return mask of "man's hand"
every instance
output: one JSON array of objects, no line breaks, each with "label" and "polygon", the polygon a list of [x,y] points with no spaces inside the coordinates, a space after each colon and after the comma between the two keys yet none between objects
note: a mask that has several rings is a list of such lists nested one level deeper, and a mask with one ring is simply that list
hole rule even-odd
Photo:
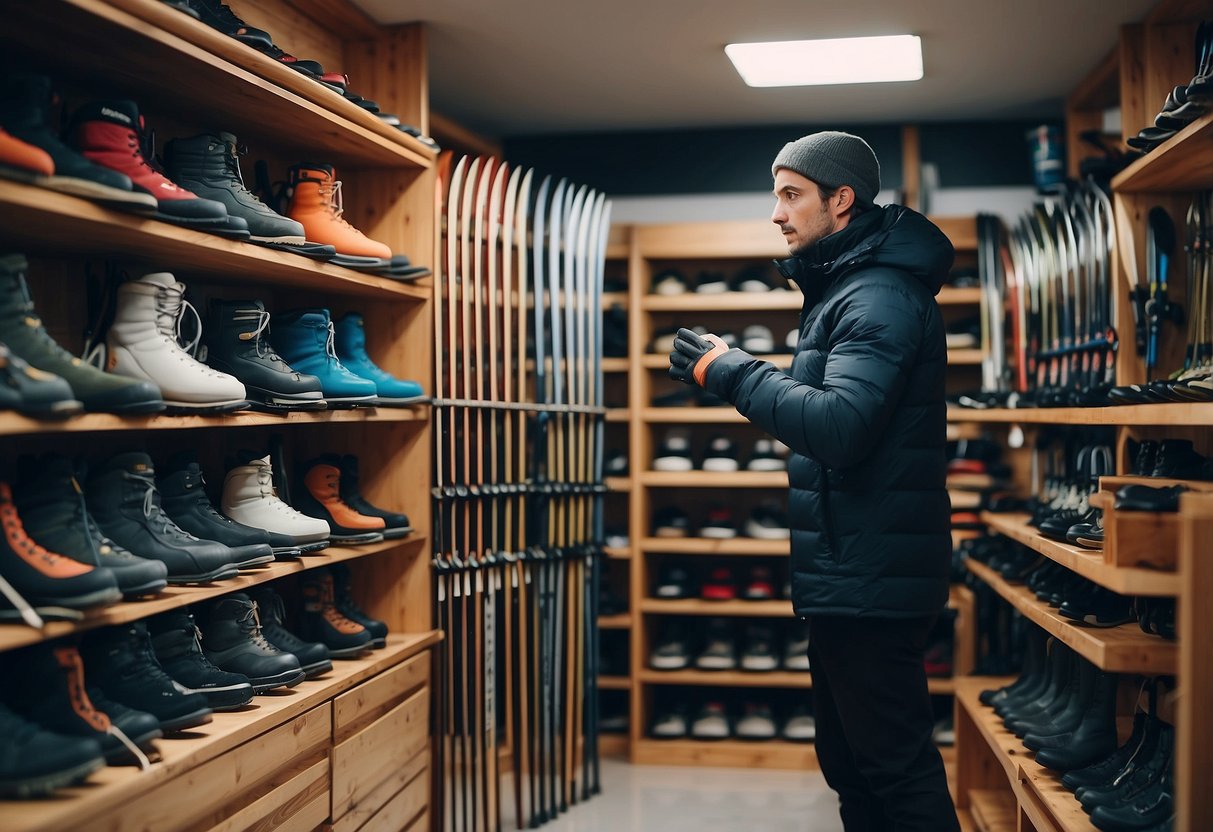
[{"label": "man's hand", "polygon": [[687,384],[697,384],[702,388],[708,367],[713,361],[728,350],[722,339],[713,334],[699,335],[689,329],[681,328],[676,335],[673,350],[670,354],[669,377]]}]

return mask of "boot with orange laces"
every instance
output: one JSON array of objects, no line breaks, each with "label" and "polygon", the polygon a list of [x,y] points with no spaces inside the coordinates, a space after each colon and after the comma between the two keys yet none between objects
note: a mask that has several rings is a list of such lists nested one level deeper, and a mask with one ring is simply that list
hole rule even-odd
[{"label": "boot with orange laces", "polygon": [[324,643],[334,658],[354,657],[371,647],[372,635],[365,627],[342,614],[336,607],[333,578],[324,568],[306,572],[301,584],[303,599],[303,609],[298,618],[298,635],[305,640]]},{"label": "boot with orange laces", "polygon": [[121,600],[122,593],[112,572],[108,569],[78,562],[59,554],[48,551],[34,542],[26,533],[13,503],[10,486],[0,481],[0,522],[3,526],[3,538],[0,543],[0,607],[18,610],[22,619],[34,626],[42,626],[32,607],[51,606],[80,609]]},{"label": "boot with orange laces", "polygon": [[320,164],[305,164],[291,167],[288,187],[289,201],[287,216],[303,225],[309,242],[334,246],[338,254],[329,262],[352,268],[382,268],[390,264],[392,253],[388,246],[367,237],[343,218],[343,205],[341,185],[332,166]]},{"label": "boot with orange laces", "polygon": [[341,544],[358,544],[378,542],[384,539],[385,518],[361,514],[342,499],[340,492],[341,480],[341,471],[338,466],[322,460],[313,460],[303,466],[302,480],[295,488],[295,508],[307,515],[325,520],[329,524],[331,541]]},{"label": "boot with orange laces", "polygon": [[0,176],[20,181],[34,183],[45,177],[54,176],[54,164],[52,158],[46,151],[16,138],[0,128]]},{"label": "boot with orange laces", "polygon": [[[228,212],[222,203],[200,197],[174,183],[149,162],[154,156],[153,142],[136,103],[128,100],[112,100],[88,103],[75,112],[68,132],[72,143],[89,161],[129,177],[136,192],[151,194],[157,201],[157,218],[173,223],[212,230],[223,230],[229,226]],[[244,233],[247,239],[247,223],[242,222]]]}]

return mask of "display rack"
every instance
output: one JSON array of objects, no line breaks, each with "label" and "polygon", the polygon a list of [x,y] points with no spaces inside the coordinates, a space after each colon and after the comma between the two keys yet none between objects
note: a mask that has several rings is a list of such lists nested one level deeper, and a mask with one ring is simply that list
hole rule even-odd
[{"label": "display rack", "polygon": [[[347,452],[364,459],[359,488],[371,503],[409,513],[415,531],[404,539],[327,551],[202,587],[173,587],[146,601],[126,602],[92,611],[80,622],[53,622],[40,632],[14,623],[0,626],[0,651],[131,621],[267,583],[340,562],[349,564],[359,605],[391,628],[388,645],[289,690],[259,697],[246,710],[216,714],[212,723],[157,744],[161,759],[148,770],[108,768],[50,800],[0,803],[5,830],[214,828],[232,832],[275,826],[348,832],[364,828],[427,830],[431,775],[429,747],[430,654],[442,637],[432,624],[427,477],[431,467],[428,407],[308,413],[122,417],[94,413],[51,424],[0,413],[0,444],[6,462],[37,449],[103,456],[141,444],[158,459],[186,445],[196,450],[211,483],[222,481],[224,458],[242,448],[262,448],[280,431],[288,459],[300,462],[320,452]],[[50,74],[73,102],[105,94],[132,98],[165,138],[214,130],[232,131],[280,177],[294,161],[332,161],[345,183],[347,219],[420,265],[434,257],[435,150],[298,73],[157,0],[48,0],[12,6],[1,39],[10,57]],[[8,181],[0,182],[0,238],[5,248],[31,257],[30,286],[49,331],[73,339],[88,321],[83,263],[111,259],[133,271],[169,270],[205,296],[238,294],[263,298],[271,312],[310,305],[364,314],[370,354],[390,373],[429,385],[432,372],[431,279],[402,283],[108,209],[78,198]],[[427,126],[425,35],[420,25],[381,27],[346,0],[232,0],[231,7],[251,24],[270,30],[279,46],[349,73],[355,89],[424,131]]]}]

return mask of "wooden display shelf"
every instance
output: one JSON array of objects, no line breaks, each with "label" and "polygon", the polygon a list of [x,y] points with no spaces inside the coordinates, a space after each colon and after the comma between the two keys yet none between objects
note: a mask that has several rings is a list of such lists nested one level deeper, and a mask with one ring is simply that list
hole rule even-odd
[{"label": "wooden display shelf", "polygon": [[631,628],[631,617],[630,613],[622,613],[617,615],[607,616],[599,616],[597,622],[600,630],[627,630]]},{"label": "wooden display shelf", "polygon": [[672,671],[645,669],[639,674],[639,681],[646,684],[704,686],[721,688],[740,687],[765,688],[785,688],[804,689],[811,688],[811,676],[808,672],[786,671],[751,672],[747,671],[709,671],[692,669]]},{"label": "wooden display shelf", "polygon": [[627,756],[629,744],[629,740],[626,734],[604,734],[599,735],[597,739],[599,752],[602,757],[611,758],[622,758]]},{"label": "wooden display shelf", "polygon": [[1018,807],[1013,792],[1004,790],[973,790],[969,792],[970,812],[975,829],[979,832],[1017,832]]},{"label": "wooden display shelf", "polygon": [[787,556],[790,552],[790,540],[761,540],[749,538],[737,538],[722,540],[703,538],[666,538],[652,537],[642,539],[639,547],[641,551],[652,553],[700,556],[705,555],[736,556]]},{"label": "wooden display shelf", "polygon": [[633,558],[633,549],[629,546],[623,547],[604,547],[604,552],[609,559],[625,560]]},{"label": "wooden display shelf", "polygon": [[727,488],[788,488],[788,477],[786,472],[754,472],[750,471],[724,472],[692,471],[686,472],[644,471],[638,476],[639,484],[650,487]]},{"label": "wooden display shelf", "polygon": [[647,423],[676,424],[735,424],[748,423],[747,419],[733,407],[645,407],[640,410],[640,420]]},{"label": "wooden display shelf", "polygon": [[427,540],[426,536],[414,535],[406,538],[359,546],[332,546],[318,553],[290,561],[273,562],[264,568],[246,571],[231,579],[203,586],[170,587],[148,600],[121,602],[87,611],[82,621],[49,621],[41,631],[19,623],[6,622],[0,625],[0,651],[7,650],[81,632],[99,627],[126,623],[249,588],[287,576],[344,561],[369,557],[391,550],[405,549],[414,554],[422,550]]},{"label": "wooden display shelf", "polygon": [[625,308],[628,306],[629,296],[627,292],[604,292],[601,296],[602,308],[608,309],[615,305],[619,305]]},{"label": "wooden display shelf", "polygon": [[[1094,832],[1095,828],[1072,793],[1060,784],[1060,775],[1037,764],[1032,754],[1015,735],[1006,729],[996,713],[979,702],[978,698],[982,690],[1001,686],[1012,680],[1000,678],[969,678],[956,681],[956,704],[974,724],[1004,770],[1018,805],[1032,821],[1035,829],[1065,832]],[[973,792],[968,795],[971,802]]]},{"label": "wooden display shelf", "polygon": [[1074,425],[1143,426],[1207,426],[1213,423],[1213,403],[1194,402],[1083,408],[1028,408],[1018,409],[996,408],[986,410],[950,407],[947,412],[949,421],[958,423],[975,422]]},{"label": "wooden display shelf", "polygon": [[1140,673],[1150,675],[1169,675],[1175,673],[1178,665],[1178,643],[1144,633],[1135,622],[1109,628],[1095,628],[1077,625],[1061,616],[1045,603],[1038,600],[1028,588],[1010,584],[986,565],[970,559],[966,561],[968,569],[988,584],[1027,618],[1047,631],[1101,669],[1111,672]]},{"label": "wooden display shelf", "polygon": [[700,294],[689,292],[679,295],[667,296],[651,294],[642,297],[641,308],[648,312],[722,312],[799,311],[803,305],[803,295],[798,291],[783,290],[764,292],[725,292],[717,294]]},{"label": "wooden display shelf", "polygon": [[951,349],[947,350],[948,364],[952,366],[962,366],[977,365],[981,364],[985,357],[984,352],[978,348],[969,348],[967,349]]},{"label": "wooden display shelf", "polygon": [[1173,597],[1178,595],[1181,585],[1178,574],[1148,569],[1117,567],[1105,563],[1102,553],[1088,550],[1054,541],[1040,535],[1035,528],[1027,524],[1030,515],[1021,513],[1011,514],[999,514],[982,511],[982,520],[991,530],[1017,541],[1086,578],[1112,591],[1127,595]]},{"label": "wooden display shelf", "polygon": [[609,491],[614,492],[625,493],[631,491],[632,481],[631,477],[606,477],[604,481],[606,486]]},{"label": "wooden display shelf", "polygon": [[643,765],[728,767],[754,769],[775,769],[814,770],[818,768],[814,747],[809,743],[795,743],[779,740],[757,741],[731,740],[697,740],[693,739],[663,740],[641,738],[632,746],[631,762]]},{"label": "wooden display shelf", "polygon": [[629,370],[629,359],[625,357],[603,357],[601,364],[604,373],[627,373]]},{"label": "wooden display shelf", "polygon": [[599,689],[604,690],[630,690],[631,681],[628,676],[602,676],[600,675],[597,680]]},{"label": "wooden display shelf", "polygon": [[1133,163],[1112,179],[1113,190],[1120,193],[1141,192],[1189,192],[1213,188],[1213,114],[1206,114],[1187,126],[1176,135]]},{"label": "wooden display shelf", "polygon": [[[255,283],[371,298],[382,301],[417,303],[428,301],[432,293],[431,280],[405,283],[332,265],[315,260],[242,241],[233,240],[130,213],[110,209],[88,200],[26,184],[0,180],[0,240],[22,252],[61,256],[65,253],[133,258],[143,261],[149,271],[164,268],[178,275],[205,274],[207,281],[238,284],[242,287]],[[36,282],[32,289],[36,304],[41,301]]]},{"label": "wooden display shelf", "polygon": [[190,730],[179,739],[165,739],[155,742],[163,759],[146,772],[130,766],[106,767],[91,776],[85,785],[57,791],[52,799],[0,802],[5,832],[25,832],[91,828],[91,819],[128,801],[146,794],[149,790],[184,773],[303,714],[368,679],[440,642],[443,634],[436,630],[422,633],[389,635],[387,647],[351,660],[334,660],[334,669],[318,678],[257,697],[254,705],[238,711],[214,714],[213,722]]},{"label": "wooden display shelf", "polygon": [[646,598],[641,600],[640,611],[644,613],[697,616],[754,617],[793,618],[792,602],[788,600],[753,601],[740,600],[720,601],[711,601],[699,599],[679,599],[675,600]]},{"label": "wooden display shelf", "polygon": [[939,305],[976,305],[980,303],[981,291],[980,287],[959,288],[944,286],[936,296],[936,300]]},{"label": "wooden display shelf", "polygon": [[310,424],[336,424],[414,423],[420,426],[428,423],[431,414],[427,405],[407,408],[365,408],[327,411],[295,412],[280,414],[261,413],[249,411],[224,415],[175,415],[121,416],[109,414],[86,414],[59,421],[36,420],[11,412],[0,412],[0,436],[15,436],[46,433],[140,431],[151,430],[182,430],[207,428],[274,427]]},{"label": "wooden display shelf", "polygon": [[57,0],[19,4],[5,25],[24,34],[23,48],[54,57],[60,72],[93,80],[102,66],[109,86],[139,101],[145,109],[221,126],[255,148],[260,142],[294,149],[301,158],[321,158],[346,165],[426,169],[433,165],[438,152],[291,68],[156,0]]},{"label": "wooden display shelf", "polygon": [[630,419],[631,412],[629,408],[622,407],[620,408],[609,408],[605,416],[605,421],[609,423],[627,423]]}]

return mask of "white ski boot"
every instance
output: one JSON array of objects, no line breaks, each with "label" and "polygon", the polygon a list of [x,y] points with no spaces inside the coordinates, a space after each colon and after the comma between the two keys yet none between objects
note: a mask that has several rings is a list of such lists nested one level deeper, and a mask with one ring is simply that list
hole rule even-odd
[{"label": "white ski boot", "polygon": [[144,275],[141,279],[126,282],[118,287],[115,320],[108,330],[106,369],[114,373],[153,382],[158,386],[169,409],[219,413],[242,409],[248,406],[245,388],[236,377],[215,370],[193,358],[178,342],[181,320],[189,306],[184,300],[185,284],[177,282],[170,273],[161,272]]},{"label": "white ski boot", "polygon": [[278,497],[273,486],[273,474],[269,455],[232,469],[225,476],[221,506],[222,513],[234,521],[268,531],[276,555],[316,551],[327,547],[329,543],[330,526],[325,520],[311,517],[298,512]]}]

